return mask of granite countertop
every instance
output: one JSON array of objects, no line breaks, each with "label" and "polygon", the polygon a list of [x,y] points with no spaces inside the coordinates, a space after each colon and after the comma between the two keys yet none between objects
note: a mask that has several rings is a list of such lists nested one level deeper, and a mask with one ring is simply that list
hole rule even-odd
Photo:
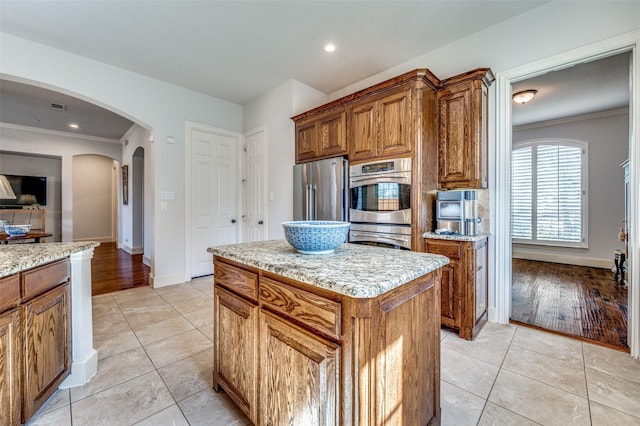
[{"label": "granite countertop", "polygon": [[423,238],[436,239],[444,240],[461,241],[479,241],[485,239],[490,235],[487,233],[480,233],[477,235],[471,236],[467,235],[451,234],[438,234],[434,232],[426,232],[423,234]]},{"label": "granite countertop", "polygon": [[346,243],[339,246],[333,254],[319,255],[307,255],[298,253],[286,240],[275,240],[210,247],[207,252],[246,265],[267,271],[354,298],[370,298],[375,297],[446,265],[450,261],[446,256],[409,251]]},{"label": "granite countertop", "polygon": [[98,242],[89,241],[91,242],[64,242],[42,243],[16,244],[4,244],[0,245],[0,277],[3,277],[51,262],[65,258],[74,253],[80,252],[98,246]]}]

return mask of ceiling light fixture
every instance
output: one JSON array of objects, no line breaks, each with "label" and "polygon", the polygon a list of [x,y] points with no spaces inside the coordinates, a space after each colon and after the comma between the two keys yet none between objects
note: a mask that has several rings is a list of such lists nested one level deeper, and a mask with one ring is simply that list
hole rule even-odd
[{"label": "ceiling light fixture", "polygon": [[79,129],[79,125],[75,123],[70,123],[68,126],[73,129]]},{"label": "ceiling light fixture", "polygon": [[524,104],[532,100],[537,93],[537,90],[529,89],[527,90],[521,91],[513,94],[512,97],[513,101],[520,104]]},{"label": "ceiling light fixture", "polygon": [[331,43],[327,43],[323,48],[325,52],[331,53],[335,51],[336,50],[336,46],[335,45]]}]

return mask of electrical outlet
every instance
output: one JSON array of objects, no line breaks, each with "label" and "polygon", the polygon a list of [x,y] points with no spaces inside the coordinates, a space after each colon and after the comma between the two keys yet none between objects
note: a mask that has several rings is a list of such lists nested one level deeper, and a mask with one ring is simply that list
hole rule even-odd
[{"label": "electrical outlet", "polygon": [[166,202],[161,202],[160,209],[162,211],[167,211],[168,209],[168,203]]}]

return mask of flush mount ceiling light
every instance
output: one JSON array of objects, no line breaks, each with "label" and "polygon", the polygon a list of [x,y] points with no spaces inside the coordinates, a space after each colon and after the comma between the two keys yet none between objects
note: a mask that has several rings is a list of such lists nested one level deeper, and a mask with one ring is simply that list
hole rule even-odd
[{"label": "flush mount ceiling light", "polygon": [[532,100],[536,94],[538,90],[529,89],[527,90],[521,91],[513,94],[512,97],[513,101],[520,104],[524,104]]},{"label": "flush mount ceiling light", "polygon": [[79,129],[79,125],[75,123],[72,123],[68,124],[68,128],[69,127],[73,129]]},{"label": "flush mount ceiling light", "polygon": [[331,53],[335,51],[336,50],[336,46],[335,45],[331,43],[327,43],[323,48],[324,51],[328,53]]}]

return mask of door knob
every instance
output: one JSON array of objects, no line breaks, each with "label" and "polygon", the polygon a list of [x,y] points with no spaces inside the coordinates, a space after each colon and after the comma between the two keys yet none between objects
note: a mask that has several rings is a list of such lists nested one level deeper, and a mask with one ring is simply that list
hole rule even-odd
[{"label": "door knob", "polygon": [[263,220],[261,220],[257,222],[259,223],[257,224],[262,225],[264,223]]},{"label": "door knob", "polygon": [[236,219],[232,219],[231,222],[233,224],[237,223],[236,222]]}]

